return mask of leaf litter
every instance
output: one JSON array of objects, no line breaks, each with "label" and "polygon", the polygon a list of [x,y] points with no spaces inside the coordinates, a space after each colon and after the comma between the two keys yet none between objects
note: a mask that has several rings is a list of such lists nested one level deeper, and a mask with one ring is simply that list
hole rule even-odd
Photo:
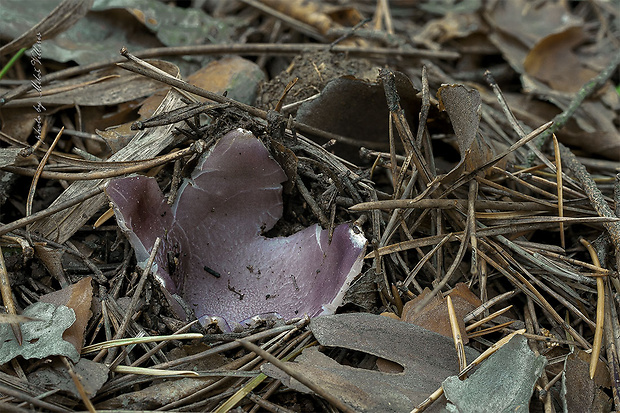
[{"label": "leaf litter", "polygon": [[[327,411],[330,403],[344,411],[479,411],[483,407],[605,412],[618,407],[617,277],[620,228],[617,217],[618,98],[616,15],[605,2],[432,2],[416,4],[352,2],[343,7],[320,1],[207,2],[200,8],[139,2],[128,8],[122,3],[69,2],[25,15],[26,26],[2,25],[6,38],[21,38],[2,50],[3,63],[22,46],[32,48],[0,80],[2,131],[0,186],[2,253],[3,342],[2,403],[26,402],[44,411],[120,408],[226,412],[238,404],[248,410]],[[246,151],[261,155],[276,179],[262,186],[248,155],[223,161],[224,167],[207,174],[204,169],[232,136],[246,136]],[[62,126],[64,130],[36,185],[32,215],[24,218],[28,190],[39,161]],[[137,338],[186,332],[201,332],[203,339],[193,341],[130,342]],[[262,364],[262,358],[242,349],[240,338],[254,342],[286,363]],[[78,356],[82,346],[122,338],[129,343]],[[192,370],[201,377],[155,378],[152,369],[162,374]],[[71,46],[81,32],[87,33],[87,50]],[[270,192],[271,202],[254,204],[246,198]],[[284,271],[281,278],[265,277],[264,265]],[[122,45],[138,57],[162,59],[145,61],[116,53]],[[279,246],[296,242],[303,254],[293,254]],[[598,261],[587,252],[580,239],[598,251]],[[70,19],[62,17],[65,7],[78,7]],[[17,2],[7,20],[29,2]],[[79,67],[63,66],[53,62],[78,61]],[[553,132],[560,142],[555,152],[551,145]],[[321,311],[351,313],[318,317]],[[214,174],[219,178],[204,185],[202,179]],[[110,221],[109,200],[118,215]],[[561,180],[557,175],[556,162],[563,162]],[[150,250],[158,236],[162,248]],[[364,238],[369,244],[362,265]],[[46,33],[37,44],[37,29]]]}]

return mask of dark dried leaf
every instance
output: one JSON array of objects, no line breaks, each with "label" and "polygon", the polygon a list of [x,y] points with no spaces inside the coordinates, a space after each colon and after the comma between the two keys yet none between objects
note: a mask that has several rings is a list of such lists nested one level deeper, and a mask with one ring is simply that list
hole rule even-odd
[{"label": "dark dried leaf", "polygon": [[609,390],[611,386],[610,374],[607,365],[599,360],[596,373],[594,379],[590,379],[589,368],[591,355],[577,349],[573,354],[568,355],[565,363],[563,375],[562,398],[565,411],[572,412],[596,413],[609,412],[611,409],[611,398],[605,393],[605,388]]},{"label": "dark dried leaf", "polygon": [[[434,297],[434,299],[416,314],[411,313],[417,304],[422,300],[430,293],[430,289],[426,288],[423,292],[414,299],[407,302],[404,307],[401,319],[406,322],[412,323],[450,338],[452,338],[452,332],[449,318],[446,298],[439,295]],[[464,283],[458,283],[449,295],[452,299],[462,335],[465,345],[469,341],[463,320],[464,316],[482,304],[482,303],[469,289]]]},{"label": "dark dried leaf", "polygon": [[[340,347],[365,352],[399,364],[405,369],[399,375],[351,367],[342,365],[312,347],[307,349],[293,362],[286,363],[292,368],[298,371],[312,381],[320,384],[323,388],[360,412],[408,412],[432,393],[439,388],[444,377],[458,373],[458,363],[452,340],[423,328],[386,317],[363,313],[353,313],[318,317],[312,320],[310,326],[317,341],[323,346]],[[263,371],[268,375],[285,380],[286,385],[300,391],[310,391],[306,387],[295,381],[287,378],[271,365],[263,366]],[[444,398],[430,407],[429,412],[437,412],[445,402]],[[475,350],[465,347],[467,358],[472,360],[478,355]]]},{"label": "dark dried leaf", "polygon": [[478,134],[481,112],[481,98],[479,93],[476,89],[469,90],[463,85],[453,84],[455,85],[442,85],[437,92],[441,110],[445,110],[448,114],[455,134],[459,152],[461,156],[461,162],[449,173],[449,177],[456,177],[463,172],[470,172],[493,158],[493,150],[483,137]]}]

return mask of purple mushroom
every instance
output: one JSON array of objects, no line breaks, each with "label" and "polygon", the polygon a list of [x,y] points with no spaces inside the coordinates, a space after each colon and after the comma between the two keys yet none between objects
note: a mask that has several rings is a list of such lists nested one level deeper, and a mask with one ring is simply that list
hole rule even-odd
[{"label": "purple mushroom", "polygon": [[287,237],[266,238],[261,234],[272,228],[282,215],[282,184],[287,176],[261,142],[248,131],[237,128],[224,136],[201,158],[191,177],[182,184],[172,208],[167,204],[155,180],[144,176],[135,176],[111,180],[105,189],[114,207],[118,223],[133,245],[139,265],[145,266],[156,237],[163,239],[152,270],[166,289],[181,296],[205,322],[212,318],[227,322],[219,324],[224,330],[258,315],[275,313],[286,319],[307,315],[311,317],[324,313],[333,313],[342,300],[348,286],[361,269],[366,240],[359,229],[347,223],[336,227],[330,244],[326,231],[315,225]]}]

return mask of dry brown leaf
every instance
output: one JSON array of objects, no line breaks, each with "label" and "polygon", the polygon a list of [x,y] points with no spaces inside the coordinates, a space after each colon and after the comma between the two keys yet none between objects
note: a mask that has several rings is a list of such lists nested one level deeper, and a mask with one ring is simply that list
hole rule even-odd
[{"label": "dry brown leaf", "polygon": [[458,149],[462,159],[448,174],[446,178],[448,181],[456,178],[464,172],[470,172],[494,158],[494,152],[492,148],[484,138],[478,133],[481,113],[481,98],[479,93],[476,89],[468,90],[464,85],[455,84],[451,85],[442,85],[437,92],[440,110],[444,110],[448,113],[456,138]]},{"label": "dry brown leaf", "polygon": [[[245,103],[252,104],[256,98],[256,94],[257,84],[264,79],[264,74],[261,68],[252,61],[236,56],[229,56],[210,63],[187,77],[187,82],[194,85],[217,94],[221,94],[227,91],[227,97]],[[205,101],[208,99],[199,97],[200,100]]]},{"label": "dry brown leaf", "polygon": [[[405,304],[401,320],[407,322],[418,325],[447,337],[452,338],[451,328],[448,316],[447,302],[445,297],[435,296],[431,302],[427,305],[417,314],[413,314],[412,311],[419,301],[423,300],[430,292],[430,289],[426,288],[423,293]],[[464,283],[459,283],[450,293],[459,323],[459,327],[465,344],[469,341],[463,320],[464,316],[482,304],[478,297],[475,296]]]},{"label": "dry brown leaf", "polygon": [[605,393],[605,389],[609,390],[611,386],[610,375],[606,364],[599,360],[596,373],[593,380],[589,378],[590,355],[581,350],[576,350],[576,353],[570,354],[566,360],[563,375],[565,394],[563,390],[563,398],[566,404],[565,409],[570,412],[584,412],[599,413],[611,411],[611,398]]},{"label": "dry brown leaf", "polygon": [[78,282],[58,291],[50,293],[40,297],[40,301],[50,303],[56,305],[63,305],[73,309],[75,313],[76,319],[72,326],[63,332],[63,339],[73,344],[79,353],[83,345],[83,339],[86,327],[91,315],[90,309],[92,300],[93,292],[91,283],[92,277],[86,277]]},{"label": "dry brown leaf", "polygon": [[526,49],[530,49],[541,39],[553,33],[563,32],[567,27],[582,25],[581,19],[571,15],[562,2],[542,2],[538,5],[534,5],[526,0],[512,0],[510,1],[497,1],[487,3],[486,19],[488,23],[496,29],[514,38]]},{"label": "dry brown leaf", "polygon": [[[78,398],[80,395],[65,365],[61,360],[55,359],[50,364],[46,364],[41,368],[32,373],[28,374],[28,379],[31,383],[48,388],[53,388],[57,390],[66,391]],[[108,367],[101,363],[97,363],[85,358],[81,358],[73,367],[74,371],[79,377],[82,385],[86,393],[89,397],[94,397],[99,389],[104,385],[108,378],[109,371]]]},{"label": "dry brown leaf", "polygon": [[546,83],[555,90],[566,92],[577,92],[585,82],[596,76],[597,72],[584,66],[579,58],[572,49],[585,41],[585,35],[581,27],[569,27],[563,32],[550,34],[539,41],[529,52],[523,64],[526,72],[530,75]]},{"label": "dry brown leaf", "polygon": [[342,27],[343,23],[351,25],[357,24],[361,19],[361,15],[355,9],[348,7],[325,7],[321,2],[302,0],[261,0],[261,2],[280,12],[314,28],[324,36],[330,29]]},{"label": "dry brown leaf", "polygon": [[[52,276],[57,280],[61,280],[61,284],[63,284],[62,280],[66,280],[63,267],[61,261],[64,251],[60,249],[49,247],[37,242],[34,246],[35,252],[38,257]],[[61,286],[66,287],[68,282]]]}]

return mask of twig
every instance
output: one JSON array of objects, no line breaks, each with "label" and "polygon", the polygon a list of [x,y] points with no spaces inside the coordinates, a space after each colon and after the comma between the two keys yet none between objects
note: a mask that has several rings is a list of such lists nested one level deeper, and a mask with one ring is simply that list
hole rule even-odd
[{"label": "twig", "polygon": [[[593,379],[596,372],[599,357],[602,346],[605,312],[605,285],[603,277],[597,277],[597,298],[596,321],[596,325],[589,370],[590,379]],[[600,267],[600,263],[596,252],[590,243],[586,240],[582,238],[580,241],[586,248],[590,255],[594,265]]]},{"label": "twig", "polygon": [[514,305],[510,305],[489,315],[478,321],[473,323],[465,328],[465,332],[469,332],[493,319],[510,310],[513,306]]},{"label": "twig", "polygon": [[[543,229],[557,227],[557,223],[561,221],[577,224],[578,223],[602,223],[610,220],[617,221],[617,218],[594,217],[573,218],[569,217],[560,218],[558,217],[547,217],[546,221],[541,221],[540,218],[520,220],[516,223],[476,229],[479,238],[483,236],[494,236],[519,232]],[[414,248],[432,245],[434,245],[445,236],[442,234],[405,241],[379,248],[377,253],[381,256]],[[515,244],[514,249],[516,249],[530,260],[533,260],[534,255]],[[450,241],[458,240],[463,235],[463,231],[450,233]],[[559,273],[558,269],[546,265],[547,269],[555,273]],[[364,257],[365,259],[374,258],[374,251]],[[566,276],[564,272],[560,272],[562,276]],[[540,262],[536,261],[537,265]]]},{"label": "twig", "polygon": [[481,336],[499,331],[504,329],[514,323],[517,320],[512,320],[495,326],[469,333],[468,336],[470,338],[480,337]]},{"label": "twig", "polygon": [[19,391],[10,387],[0,383],[0,393],[9,396],[13,397],[16,399],[25,401],[33,405],[41,408],[47,411],[57,413],[70,413],[70,410],[65,409],[64,407],[41,400],[36,397],[33,397],[27,394],[23,391]]},{"label": "twig", "polygon": [[[99,162],[100,167],[110,168],[102,170],[89,172],[74,173],[45,171],[41,172],[40,177],[46,179],[52,179],[72,181],[84,180],[105,179],[129,174],[142,171],[148,169],[197,153],[201,153],[205,149],[205,145],[203,141],[198,141],[189,147],[175,152],[150,159],[142,161],[132,161],[130,165],[119,165],[115,162]],[[32,175],[38,173],[26,168],[11,166],[5,166],[0,169],[22,175]]]},{"label": "twig", "polygon": [[41,160],[34,174],[33,178],[28,194],[26,204],[26,216],[31,215],[32,211],[32,204],[34,197],[37,183],[44,167],[51,153],[62,135],[64,128],[64,126],[58,133],[50,146]]},{"label": "twig", "polygon": [[[139,303],[141,294],[147,279],[148,274],[150,273],[155,259],[158,252],[161,241],[161,237],[157,237],[154,243],[148,260],[145,266],[140,279],[135,289],[129,305],[125,311],[125,315],[120,325],[112,339],[117,340],[123,336],[127,327],[135,312]],[[97,355],[94,360],[95,361],[99,360],[104,356],[108,349],[104,348]]]},{"label": "twig", "polygon": [[487,301],[477,308],[473,310],[464,317],[464,322],[467,323],[486,311],[493,306],[509,299],[513,297],[517,292],[516,290],[512,290],[498,295]]},{"label": "twig", "polygon": [[418,261],[415,266],[407,276],[402,284],[404,288],[408,288],[409,284],[414,280],[418,272],[421,270],[425,263],[429,261],[439,248],[440,248],[447,242],[451,239],[451,234],[446,234],[442,239],[433,246],[433,248]]},{"label": "twig", "polygon": [[[553,139],[555,156],[556,174],[557,186],[558,208],[558,217],[564,217],[564,211],[562,174],[561,156],[559,148],[559,144],[555,134],[552,135]],[[559,227],[560,231],[560,239],[561,247],[565,250],[565,239],[564,224],[565,223],[561,222]]]},{"label": "twig", "polygon": [[297,174],[295,182],[299,192],[310,207],[311,210],[317,218],[323,228],[329,228],[329,221],[319,206],[310,193],[301,179],[301,177]]},{"label": "twig", "polygon": [[101,185],[97,187],[85,192],[80,195],[58,204],[51,206],[46,209],[4,225],[0,226],[0,235],[3,235],[13,230],[37,221],[48,216],[81,203],[86,200],[103,192],[105,187]]},{"label": "twig", "polygon": [[467,365],[465,352],[463,340],[454,306],[450,294],[446,298],[447,306],[452,335],[459,364],[459,372],[465,369]]},{"label": "twig", "polygon": [[432,291],[417,303],[413,309],[412,314],[416,314],[424,308],[441,290],[448,282],[454,273],[455,273],[463,258],[467,249],[467,245],[469,244],[470,226],[466,224],[466,227],[461,240],[459,248],[450,267],[446,271],[444,277],[436,284]]},{"label": "twig", "polygon": [[610,285],[607,283],[606,294],[606,298],[605,302],[606,306],[606,312],[611,316],[605,318],[605,327],[604,329],[606,342],[607,358],[609,366],[609,371],[612,387],[614,402],[616,406],[620,406],[620,364],[618,356],[618,344],[616,339],[620,330],[617,329],[618,323],[618,316],[616,311],[616,307],[612,299],[612,291]]},{"label": "twig", "polygon": [[[363,211],[379,209],[385,210],[389,210],[397,208],[410,208],[427,209],[431,208],[444,209],[450,209],[454,208],[464,210],[467,208],[469,201],[464,199],[428,198],[418,200],[406,199],[399,199],[365,202],[351,206],[348,210],[355,211]],[[474,207],[478,210],[492,209],[508,211],[549,211],[558,210],[551,203],[541,203],[532,201],[526,202],[522,202],[487,200],[476,199]]]},{"label": "twig", "polygon": [[[484,259],[516,286],[529,296],[536,300],[538,304],[551,314],[554,320],[560,324],[572,334],[579,343],[581,345],[585,348],[590,348],[589,343],[570,325],[565,322],[562,318],[534,286],[522,275],[517,271],[509,271],[501,265],[493,260],[488,256],[479,251],[479,254],[484,257]],[[495,246],[495,249],[499,251],[501,249]],[[514,264],[517,261],[512,260]],[[505,255],[509,258],[511,256]]]},{"label": "twig", "polygon": [[[17,310],[14,302],[9,278],[3,255],[2,249],[0,246],[0,291],[4,306],[8,314],[17,315]],[[13,332],[19,345],[22,346],[23,339],[20,325],[17,323],[11,323],[10,325]]]},{"label": "twig", "polygon": [[[616,217],[616,216],[605,200],[604,196],[584,166],[579,162],[574,154],[565,146],[559,142],[560,151],[563,161],[569,169],[571,169],[582,186],[592,205],[599,215],[603,217]],[[616,222],[608,222],[603,224],[609,235],[616,251],[616,255],[620,254],[620,223]]]}]

